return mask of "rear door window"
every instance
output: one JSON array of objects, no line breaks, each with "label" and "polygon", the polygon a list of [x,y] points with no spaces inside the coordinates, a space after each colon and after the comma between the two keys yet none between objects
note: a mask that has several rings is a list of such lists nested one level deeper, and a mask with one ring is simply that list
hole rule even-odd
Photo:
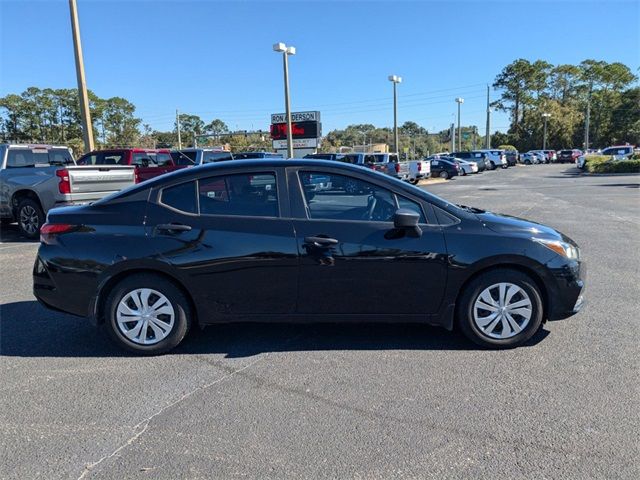
[{"label": "rear door window", "polygon": [[198,195],[201,215],[219,215],[273,217],[279,216],[276,177],[273,173],[258,172],[251,174],[239,174],[211,177],[199,180]]},{"label": "rear door window", "polygon": [[158,165],[155,157],[155,153],[148,153],[134,153],[132,159],[132,165],[135,165],[139,167],[157,167]]}]

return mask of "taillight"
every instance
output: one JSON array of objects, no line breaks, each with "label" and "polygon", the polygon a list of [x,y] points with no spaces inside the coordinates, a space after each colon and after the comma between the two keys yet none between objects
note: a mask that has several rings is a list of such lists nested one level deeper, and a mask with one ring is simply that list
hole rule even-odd
[{"label": "taillight", "polygon": [[141,181],[138,170],[136,167],[134,170],[134,183],[139,184],[137,183],[141,183]]},{"label": "taillight", "polygon": [[64,224],[53,224],[45,223],[40,230],[40,241],[45,244],[50,245],[54,242],[55,237],[60,234],[70,232],[76,229],[78,225]]},{"label": "taillight", "polygon": [[398,173],[399,173],[400,169],[400,167],[399,163],[396,163],[395,166],[395,172]]},{"label": "taillight", "polygon": [[56,170],[56,176],[60,178],[58,187],[61,194],[71,194],[71,188],[68,170],[64,169]]},{"label": "taillight", "polygon": [[418,164],[418,172],[421,172],[422,170],[422,164],[420,161]]}]

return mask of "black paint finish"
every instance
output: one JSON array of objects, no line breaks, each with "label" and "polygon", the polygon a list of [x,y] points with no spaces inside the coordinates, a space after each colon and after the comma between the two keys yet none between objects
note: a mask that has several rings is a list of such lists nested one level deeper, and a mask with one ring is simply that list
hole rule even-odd
[{"label": "black paint finish", "polygon": [[[48,222],[79,226],[73,231],[56,236],[51,244],[41,244],[34,269],[34,294],[46,306],[102,322],[101,302],[118,280],[135,271],[154,271],[175,281],[192,301],[200,324],[234,321],[417,321],[452,327],[456,301],[462,288],[475,274],[496,267],[516,268],[530,274],[543,291],[546,318],[557,319],[569,317],[584,286],[584,265],[579,261],[565,259],[531,238],[562,240],[575,245],[570,239],[551,228],[522,220],[456,206],[426,192],[382,174],[346,164],[327,161],[266,159],[224,162],[191,168],[161,176],[89,206],[54,209],[49,212]],[[310,220],[296,171],[312,167],[314,172],[336,173],[362,179],[422,205],[427,223],[419,224],[421,235],[394,228],[393,221]],[[218,175],[263,172],[267,170],[277,176],[278,217],[204,215],[182,212],[161,204],[159,192],[165,187]]]}]

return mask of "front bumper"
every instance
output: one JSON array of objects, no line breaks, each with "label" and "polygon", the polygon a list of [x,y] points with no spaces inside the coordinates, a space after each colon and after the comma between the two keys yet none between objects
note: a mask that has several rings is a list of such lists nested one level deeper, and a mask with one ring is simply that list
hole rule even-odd
[{"label": "front bumper", "polygon": [[578,313],[584,307],[585,301],[585,282],[587,274],[587,269],[585,263],[580,261],[572,261],[556,266],[552,266],[548,265],[553,273],[555,284],[554,288],[548,288],[548,320],[560,320],[568,318]]}]

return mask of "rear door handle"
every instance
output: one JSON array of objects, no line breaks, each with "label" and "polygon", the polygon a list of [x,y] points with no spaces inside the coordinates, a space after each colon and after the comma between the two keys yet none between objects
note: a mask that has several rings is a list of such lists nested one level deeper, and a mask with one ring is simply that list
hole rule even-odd
[{"label": "rear door handle", "polygon": [[304,242],[307,244],[311,244],[317,247],[324,247],[332,245],[336,245],[339,243],[336,239],[318,236],[309,236],[304,238]]},{"label": "rear door handle", "polygon": [[175,232],[182,232],[189,231],[193,228],[191,226],[182,224],[177,224],[171,223],[173,224],[160,224],[156,226],[156,230],[159,231],[165,231],[170,233]]}]

